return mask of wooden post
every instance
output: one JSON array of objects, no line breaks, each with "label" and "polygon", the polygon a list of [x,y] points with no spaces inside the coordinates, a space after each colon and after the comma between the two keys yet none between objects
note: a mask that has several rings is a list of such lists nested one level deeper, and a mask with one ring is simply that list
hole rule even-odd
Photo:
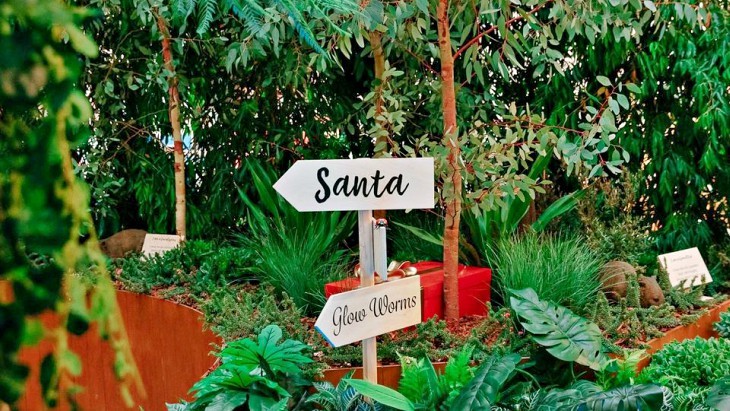
[{"label": "wooden post", "polygon": [[373,221],[373,237],[374,268],[376,273],[378,273],[382,281],[387,281],[387,252],[386,237],[387,221],[384,219],[378,219]]},{"label": "wooden post", "polygon": [[[374,285],[374,274],[375,268],[374,264],[373,239],[374,223],[371,210],[362,210],[358,212],[358,225],[360,268],[360,283],[361,287],[369,287]],[[362,340],[363,360],[363,379],[377,384],[377,360],[376,337]]]}]

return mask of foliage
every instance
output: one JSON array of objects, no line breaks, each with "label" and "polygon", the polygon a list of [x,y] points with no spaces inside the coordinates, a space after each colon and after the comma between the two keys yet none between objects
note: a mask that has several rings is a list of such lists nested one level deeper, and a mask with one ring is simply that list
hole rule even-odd
[{"label": "foliage", "polygon": [[231,282],[237,282],[250,278],[250,268],[253,263],[252,251],[247,249],[224,246],[211,242],[193,240],[187,241],[176,248],[163,253],[145,257],[135,255],[113,260],[111,264],[115,279],[119,281],[124,288],[141,293],[150,293],[153,289],[175,285],[184,287],[188,293],[198,296],[207,295]]},{"label": "foliage", "polygon": [[230,287],[216,290],[201,305],[207,326],[226,341],[257,335],[269,324],[280,324],[284,337],[304,341],[308,339],[308,330],[300,321],[304,314],[288,296],[278,297],[270,288],[260,287],[251,290],[245,287]]},{"label": "foliage", "polygon": [[567,308],[546,301],[542,301],[533,289],[511,290],[510,304],[523,326],[537,343],[545,347],[550,354],[563,361],[576,362],[596,370],[602,369],[607,360],[601,348],[602,335],[598,326],[576,315]]},{"label": "foliage", "polygon": [[627,410],[625,411],[659,410],[663,409],[670,394],[663,387],[653,384],[644,384],[619,387],[604,391],[590,382],[583,380],[566,390],[552,390],[539,400],[536,409],[541,410],[611,411]]},{"label": "foliage", "polygon": [[705,405],[714,410],[722,410],[730,407],[730,377],[726,376],[716,381],[707,396]]},{"label": "foliage", "polygon": [[348,382],[352,377],[355,371],[351,371],[343,377],[335,388],[329,381],[319,382],[314,382],[314,386],[317,392],[313,394],[307,399],[307,403],[311,404],[315,404],[321,409],[327,411],[378,411],[384,408],[380,404],[366,401],[362,394],[358,393]]},{"label": "foliage", "polygon": [[506,296],[509,289],[533,288],[541,299],[569,307],[577,312],[583,313],[598,291],[600,286],[598,276],[601,260],[580,238],[564,238],[557,235],[527,233],[519,237],[514,236],[499,242],[493,253],[494,257],[492,267],[496,269],[495,277],[499,291]]},{"label": "foliage", "polygon": [[402,375],[399,384],[399,391],[408,399],[422,409],[445,410],[451,408],[453,402],[464,387],[474,376],[474,369],[470,365],[473,348],[467,345],[448,359],[443,375],[437,373],[428,357],[417,358],[401,356]]},{"label": "foliage", "polygon": [[[697,338],[680,342],[673,342],[666,345],[652,356],[652,360],[649,366],[643,370],[639,376],[639,381],[649,381],[664,385],[670,388],[675,395],[675,401],[684,398],[685,406],[689,407],[695,404],[703,404],[710,387],[723,377],[730,375],[730,340],[711,338],[707,340],[697,337]],[[696,395],[690,396],[694,391]]]},{"label": "foliage", "polygon": [[647,208],[652,208],[651,221],[662,227],[656,236],[659,250],[665,252],[697,246],[702,248],[726,236],[730,173],[727,162],[728,137],[726,131],[729,125],[730,103],[720,90],[727,88],[729,80],[726,74],[730,65],[730,59],[725,51],[730,44],[730,15],[726,4],[712,2],[699,8],[699,2],[691,1],[680,7],[663,6],[658,8],[662,20],[673,16],[676,22],[668,33],[648,33],[644,47],[638,50],[632,65],[641,80],[641,96],[630,116],[625,131],[620,137],[622,144],[634,155],[646,156],[648,161],[629,165],[645,177],[640,194],[646,197]]},{"label": "foliage", "polygon": [[730,338],[730,311],[721,313],[718,321],[714,324],[714,328],[721,338]]},{"label": "foliage", "polygon": [[[95,321],[102,337],[110,339],[116,356],[114,367],[115,375],[121,381],[122,397],[131,404],[130,385],[140,382],[125,335],[113,290],[88,212],[88,193],[73,175],[71,149],[82,143],[89,135],[88,122],[92,114],[91,106],[77,82],[82,70],[80,59],[98,55],[96,44],[80,29],[81,23],[94,15],[90,10],[53,0],[39,1],[17,0],[3,3],[0,9],[0,171],[0,278],[12,291],[10,300],[0,300],[0,402],[15,405],[22,393],[30,370],[19,362],[18,351],[24,346],[33,346],[45,340],[52,348],[41,362],[40,381],[45,405],[55,407],[61,400],[74,404],[73,394],[78,390],[69,379],[82,373],[80,359],[68,348],[68,333],[84,334]],[[96,287],[91,287],[72,273],[94,266]],[[43,312],[52,312],[58,315],[58,325],[46,329],[35,316]],[[40,255],[45,261],[37,265],[28,255]],[[80,235],[89,235],[89,240],[82,243]]]},{"label": "foliage", "polygon": [[351,234],[355,223],[355,215],[351,213],[300,213],[274,191],[273,186],[276,178],[272,171],[255,162],[248,162],[247,167],[251,170],[252,184],[255,189],[256,197],[241,192],[242,197],[248,208],[249,235],[239,237],[243,246],[254,251],[256,259],[252,270],[263,283],[273,286],[278,293],[286,292],[302,310],[308,313],[315,313],[324,306],[324,284],[342,278],[349,267],[347,252],[339,248],[343,240]]},{"label": "foliage", "polygon": [[489,409],[492,405],[496,405],[499,401],[501,397],[500,392],[503,388],[505,384],[511,377],[516,367],[520,360],[520,355],[512,354],[504,357],[492,357],[482,363],[482,364],[476,371],[474,376],[465,386],[459,395],[454,401],[451,410],[470,410]]},{"label": "foliage", "polygon": [[[124,228],[145,228],[151,232],[171,232],[173,225],[172,155],[167,144],[170,132],[164,100],[167,90],[167,72],[163,69],[158,31],[155,22],[155,10],[171,23],[175,33],[172,42],[181,99],[181,115],[184,131],[189,238],[219,238],[241,228],[246,209],[235,187],[247,186],[247,171],[240,166],[243,159],[252,156],[273,161],[283,169],[296,159],[307,157],[341,157],[350,152],[360,155],[363,144],[358,140],[347,141],[345,135],[354,136],[352,107],[356,102],[351,81],[328,67],[333,64],[330,58],[301,45],[297,30],[306,28],[295,20],[306,15],[306,26],[334,29],[325,11],[344,7],[353,2],[312,1],[302,2],[282,1],[251,16],[241,13],[238,8],[273,2],[259,1],[232,2],[180,1],[171,7],[158,1],[147,2],[87,0],[88,5],[103,10],[103,17],[88,23],[87,28],[103,50],[98,61],[87,62],[83,85],[90,90],[95,112],[92,138],[78,152],[78,171],[92,186],[94,219],[105,236]],[[324,38],[318,31],[316,40],[324,50],[331,50],[339,38]],[[198,34],[197,27],[212,11],[214,19],[204,33]]]},{"label": "foliage", "polygon": [[[506,382],[512,377],[515,369],[520,360],[520,355],[512,354],[504,357],[493,356],[484,361],[480,367],[475,370],[473,376],[464,382],[466,374],[455,374],[454,370],[449,371],[452,376],[438,376],[428,360],[419,360],[409,359],[412,368],[408,369],[404,368],[404,374],[401,381],[401,388],[406,395],[388,388],[360,380],[347,380],[360,394],[371,398],[377,402],[399,410],[430,409],[467,410],[488,409],[499,401]],[[454,396],[454,388],[458,389],[458,395]],[[453,401],[449,406],[444,400]],[[450,382],[451,377],[456,380]],[[409,394],[412,398],[405,396]]]},{"label": "foliage", "polygon": [[[439,233],[443,231],[442,220],[439,215],[414,210],[408,213],[394,211],[388,212],[389,229],[387,233],[388,246],[388,253],[395,261],[409,261],[413,262],[424,261],[441,261],[443,257],[443,241],[434,242],[422,237],[421,233]],[[418,229],[415,233],[407,227],[413,227]]]},{"label": "foliage", "polygon": [[[196,383],[191,390],[195,392],[195,401],[186,405],[183,409],[192,411],[199,410],[221,409],[232,410],[245,405],[252,410],[289,410],[288,403],[292,396],[303,396],[305,386],[311,385],[308,381],[300,379],[303,366],[313,361],[303,353],[308,350],[307,346],[299,341],[288,340],[278,343],[282,337],[282,330],[277,325],[269,325],[261,331],[256,341],[248,338],[229,342],[218,355],[223,363],[211,373]],[[172,406],[168,405],[168,409],[176,409]]]},{"label": "foliage", "polygon": [[604,262],[614,260],[625,261],[633,265],[655,263],[656,257],[651,248],[650,230],[641,217],[634,214],[640,174],[623,173],[622,177],[616,181],[606,178],[597,180],[578,205],[580,219],[583,224],[588,245],[602,258]]}]

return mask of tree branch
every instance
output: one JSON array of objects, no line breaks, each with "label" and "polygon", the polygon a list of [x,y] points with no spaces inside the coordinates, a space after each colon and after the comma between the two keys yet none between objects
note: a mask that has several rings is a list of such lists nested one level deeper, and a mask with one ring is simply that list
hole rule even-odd
[{"label": "tree branch", "polygon": [[[490,34],[495,31],[499,27],[495,25],[479,33],[459,48],[454,55],[454,60],[458,59],[458,57],[462,54],[470,47],[479,41],[482,37]],[[534,8],[525,14],[514,17],[509,20],[505,21],[505,27],[509,27],[513,23],[524,18],[525,17],[536,13],[543,8],[548,4],[552,2],[552,0],[549,0],[544,3]]]}]

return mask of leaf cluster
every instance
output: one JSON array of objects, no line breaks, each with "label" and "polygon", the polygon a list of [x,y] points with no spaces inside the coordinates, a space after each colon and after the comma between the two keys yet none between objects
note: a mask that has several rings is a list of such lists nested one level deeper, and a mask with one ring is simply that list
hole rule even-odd
[{"label": "leaf cluster", "polygon": [[168,405],[169,410],[186,410],[190,411],[218,409],[232,410],[244,406],[252,410],[287,410],[292,397],[304,395],[304,389],[312,383],[301,379],[302,367],[313,361],[305,353],[309,348],[301,342],[290,339],[280,342],[283,333],[277,325],[269,325],[260,332],[256,340],[246,338],[228,343],[218,355],[223,363],[206,377],[196,383],[191,390],[195,393],[195,401],[188,404]]}]

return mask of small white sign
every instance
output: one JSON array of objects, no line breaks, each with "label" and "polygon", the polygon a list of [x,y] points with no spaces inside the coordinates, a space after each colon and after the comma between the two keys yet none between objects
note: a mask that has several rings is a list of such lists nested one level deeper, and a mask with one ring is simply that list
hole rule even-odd
[{"label": "small white sign", "polygon": [[667,271],[671,285],[675,287],[679,285],[684,281],[686,287],[694,286],[712,282],[712,278],[697,247],[688,249],[661,255],[658,258],[660,265]]},{"label": "small white sign", "polygon": [[176,235],[152,234],[146,234],[142,249],[142,255],[149,256],[168,251],[177,247],[180,243],[180,237]]},{"label": "small white sign", "polygon": [[333,295],[328,300],[315,324],[317,330],[333,347],[338,347],[417,324],[421,322],[421,303],[420,276],[414,276],[373,286]]},{"label": "small white sign", "polygon": [[391,158],[389,159],[299,160],[274,184],[274,189],[299,211],[337,211],[360,210],[413,209],[429,209],[434,207],[434,158]]}]

